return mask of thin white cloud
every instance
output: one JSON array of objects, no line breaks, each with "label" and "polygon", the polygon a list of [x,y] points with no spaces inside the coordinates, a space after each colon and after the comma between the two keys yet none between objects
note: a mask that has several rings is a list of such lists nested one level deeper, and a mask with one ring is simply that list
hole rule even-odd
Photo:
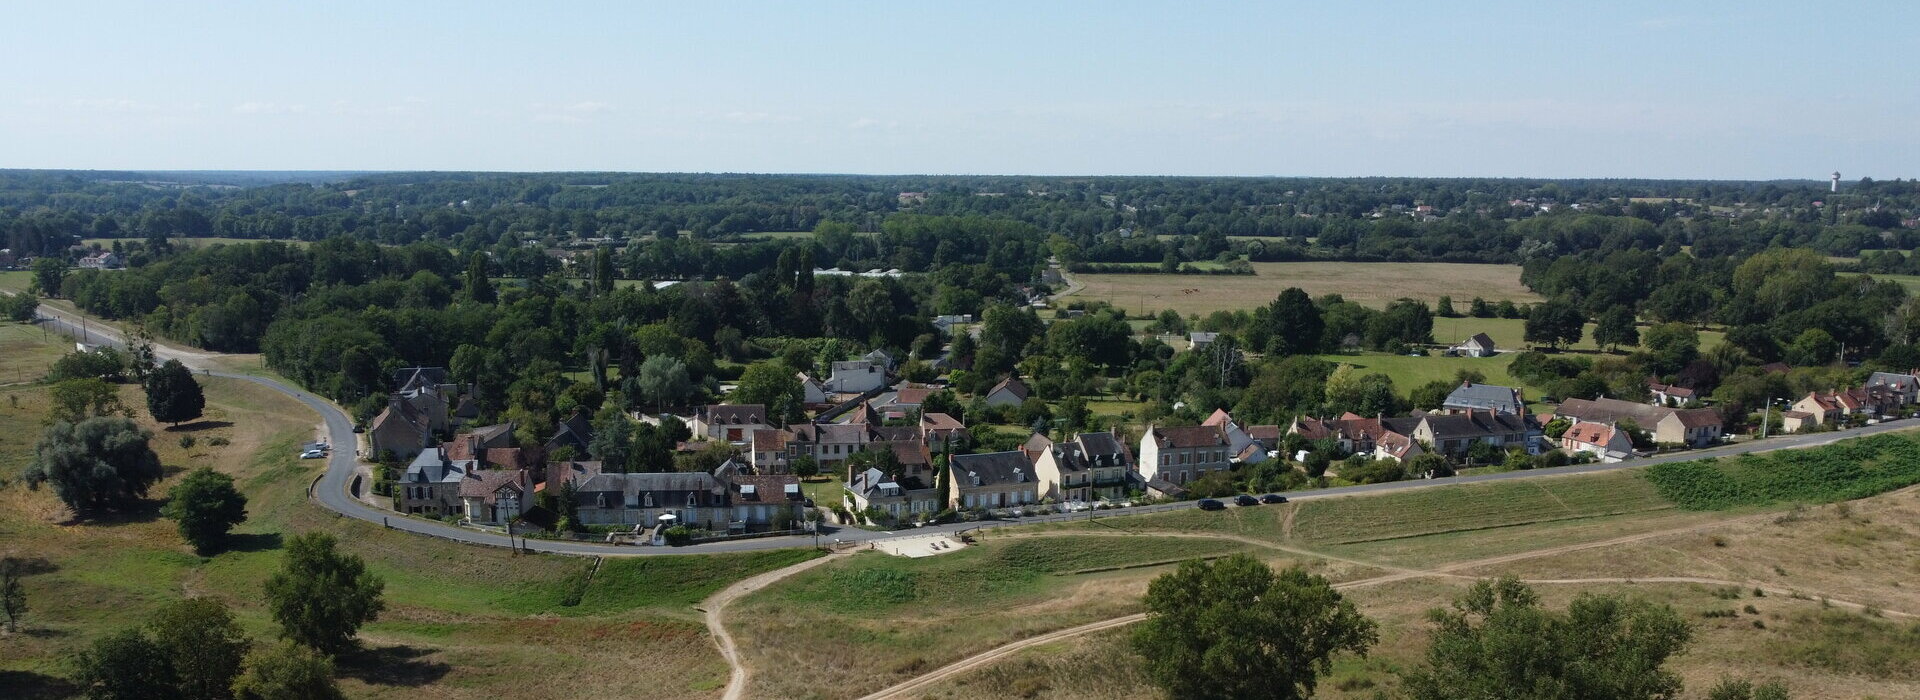
[{"label": "thin white cloud", "polygon": [[249,115],[275,115],[298,114],[307,112],[307,106],[303,104],[288,104],[265,101],[247,101],[235,105],[233,109],[234,113]]}]

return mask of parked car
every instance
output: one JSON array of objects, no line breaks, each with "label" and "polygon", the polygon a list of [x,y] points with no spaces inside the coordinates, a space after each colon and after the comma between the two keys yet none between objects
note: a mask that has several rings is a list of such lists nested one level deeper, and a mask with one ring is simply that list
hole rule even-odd
[{"label": "parked car", "polygon": [[1262,502],[1250,495],[1242,494],[1235,497],[1235,504],[1242,507],[1254,506],[1258,505]]},{"label": "parked car", "polygon": [[1281,504],[1289,501],[1286,497],[1276,494],[1269,493],[1259,497],[1260,502],[1268,504]]},{"label": "parked car", "polygon": [[310,449],[300,454],[300,459],[316,459],[323,458],[327,455],[324,451],[316,449]]},{"label": "parked car", "polygon": [[1226,507],[1224,503],[1215,499],[1201,499],[1197,502],[1197,506],[1202,510],[1222,510]]}]

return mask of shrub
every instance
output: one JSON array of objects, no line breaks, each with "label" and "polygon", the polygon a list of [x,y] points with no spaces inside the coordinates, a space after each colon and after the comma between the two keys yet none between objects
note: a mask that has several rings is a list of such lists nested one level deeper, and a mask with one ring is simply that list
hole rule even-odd
[{"label": "shrub", "polygon": [[189,435],[184,435],[179,438],[178,443],[181,448],[186,449],[192,449],[196,444],[196,437]]},{"label": "shrub", "polygon": [[664,537],[668,545],[677,547],[691,544],[692,535],[690,530],[684,526],[675,526],[664,531]]},{"label": "shrub", "polygon": [[1788,501],[1823,503],[1856,499],[1920,483],[1920,442],[1905,436],[1884,434],[1847,440],[1818,448],[1763,455],[1746,455],[1734,460],[1702,460],[1654,465],[1643,473],[1663,496],[1688,510],[1720,510],[1747,505],[1763,505]]}]

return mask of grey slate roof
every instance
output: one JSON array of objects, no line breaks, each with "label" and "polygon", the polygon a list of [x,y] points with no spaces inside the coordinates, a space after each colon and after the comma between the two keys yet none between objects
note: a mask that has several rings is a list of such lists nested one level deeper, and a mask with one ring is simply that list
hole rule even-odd
[{"label": "grey slate roof", "polygon": [[959,455],[952,458],[951,465],[955,482],[963,488],[1035,482],[1032,466],[1023,452],[1015,450],[982,454]]},{"label": "grey slate roof", "polygon": [[1468,382],[1454,389],[1446,398],[1444,406],[1448,408],[1490,410],[1512,414],[1521,413],[1524,406],[1519,390],[1512,387],[1486,384],[1477,384]]}]

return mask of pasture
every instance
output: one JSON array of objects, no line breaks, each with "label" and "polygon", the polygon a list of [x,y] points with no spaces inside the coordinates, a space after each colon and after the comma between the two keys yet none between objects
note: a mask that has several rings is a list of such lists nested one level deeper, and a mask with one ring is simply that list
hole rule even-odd
[{"label": "pasture", "polygon": [[1442,295],[1452,296],[1457,310],[1476,295],[1491,301],[1510,299],[1518,303],[1536,302],[1541,299],[1519,282],[1520,267],[1508,265],[1447,263],[1387,263],[1291,262],[1283,263],[1253,263],[1254,275],[1083,274],[1072,275],[1085,288],[1062,300],[1104,300],[1133,314],[1171,309],[1183,314],[1207,314],[1215,311],[1247,309],[1270,303],[1284,288],[1299,287],[1316,297],[1335,292],[1350,300],[1376,308],[1402,297],[1424,300],[1431,305]]}]

